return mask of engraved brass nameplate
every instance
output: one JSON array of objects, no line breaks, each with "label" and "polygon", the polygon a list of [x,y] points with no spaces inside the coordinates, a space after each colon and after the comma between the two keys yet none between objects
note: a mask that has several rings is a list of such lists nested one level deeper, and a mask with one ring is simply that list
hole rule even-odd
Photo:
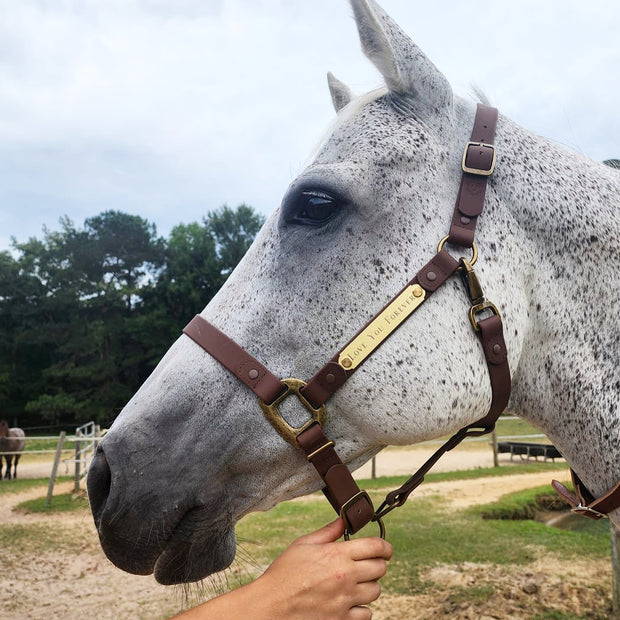
[{"label": "engraved brass nameplate", "polygon": [[417,284],[409,286],[397,297],[349,344],[341,352],[338,359],[338,364],[346,370],[353,370],[358,366],[407,318],[422,304],[426,296],[426,291]]}]

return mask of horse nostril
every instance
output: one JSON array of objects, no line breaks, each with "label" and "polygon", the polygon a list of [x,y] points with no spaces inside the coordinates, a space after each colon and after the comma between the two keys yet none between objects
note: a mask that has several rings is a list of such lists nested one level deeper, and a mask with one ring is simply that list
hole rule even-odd
[{"label": "horse nostril", "polygon": [[90,465],[87,480],[87,487],[89,500],[95,523],[98,527],[106,502],[110,492],[111,482],[111,473],[104,453],[100,447]]}]

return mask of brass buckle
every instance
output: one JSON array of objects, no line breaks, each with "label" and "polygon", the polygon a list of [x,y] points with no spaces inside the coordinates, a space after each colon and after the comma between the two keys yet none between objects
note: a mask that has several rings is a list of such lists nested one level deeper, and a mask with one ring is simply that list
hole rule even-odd
[{"label": "brass buckle", "polygon": [[476,315],[485,310],[491,310],[496,316],[500,316],[499,310],[497,308],[493,303],[488,301],[483,302],[472,306],[469,311],[469,318],[473,328],[475,332],[481,331],[477,320]]},{"label": "brass buckle", "polygon": [[[313,423],[318,422],[322,427],[326,419],[326,409],[324,404],[319,409],[315,409],[301,393],[301,389],[307,385],[304,381],[294,378],[282,379],[282,383],[286,385],[287,389],[270,404],[265,403],[261,398],[257,400],[266,417],[281,437],[295,447],[299,447],[297,443],[297,436],[310,427]],[[300,427],[296,428],[289,424],[283,417],[278,408],[281,403],[292,394],[296,394],[300,402],[311,413],[311,418],[304,424]]]},{"label": "brass buckle", "polygon": [[[465,146],[462,159],[462,171],[468,173],[481,176],[489,176],[493,174],[496,162],[496,150],[494,145],[480,142],[473,142],[469,141]],[[492,159],[490,168],[488,170],[468,167],[466,164],[467,155],[470,147],[480,147],[492,149]]]},{"label": "brass buckle", "polygon": [[[468,262],[469,265],[472,266],[475,264],[478,258],[478,250],[477,246],[475,242],[473,242],[472,249],[473,254],[471,258]],[[438,245],[437,250],[438,254],[442,250],[450,235],[448,235],[441,239]],[[462,265],[457,268],[460,272],[464,269],[463,265]]]},{"label": "brass buckle", "polygon": [[[373,510],[374,511],[373,503],[368,493],[363,490],[361,490],[343,504],[340,510],[340,517],[344,520],[345,528],[343,536],[345,540],[349,540],[350,538],[352,526],[346,514],[347,509],[361,498],[365,498]],[[371,521],[377,522],[379,527],[381,538],[385,539],[385,527],[380,516],[375,513]]]}]

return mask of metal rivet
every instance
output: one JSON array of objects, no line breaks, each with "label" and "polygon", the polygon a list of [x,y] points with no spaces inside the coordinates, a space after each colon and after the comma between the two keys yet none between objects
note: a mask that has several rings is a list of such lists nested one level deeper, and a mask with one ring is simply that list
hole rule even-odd
[{"label": "metal rivet", "polygon": [[493,347],[493,351],[495,354],[499,354],[502,352],[502,348],[500,344],[495,344]]},{"label": "metal rivet", "polygon": [[413,290],[413,296],[417,298],[421,297],[423,294],[423,289],[418,285],[414,285]]},{"label": "metal rivet", "polygon": [[461,216],[460,220],[461,224],[466,225],[470,223],[471,222],[471,218],[465,216]]},{"label": "metal rivet", "polygon": [[429,272],[428,272],[426,276],[428,280],[432,282],[436,280],[437,278],[437,276],[435,272],[431,271]]},{"label": "metal rivet", "polygon": [[258,378],[259,374],[258,370],[254,369],[251,369],[248,373],[248,377],[252,380],[254,380]]},{"label": "metal rivet", "polygon": [[331,384],[333,384],[334,383],[336,378],[334,374],[330,373],[326,375],[325,378],[326,383]]},{"label": "metal rivet", "polygon": [[352,360],[348,358],[344,358],[341,363],[344,368],[350,368],[352,365]]}]

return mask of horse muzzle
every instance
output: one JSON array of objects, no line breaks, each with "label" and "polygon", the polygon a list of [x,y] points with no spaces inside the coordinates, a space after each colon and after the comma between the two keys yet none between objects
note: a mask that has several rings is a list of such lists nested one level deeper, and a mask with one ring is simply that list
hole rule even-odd
[{"label": "horse muzzle", "polygon": [[[117,567],[132,574],[147,575],[153,573],[160,584],[167,585],[196,581],[228,567],[234,559],[236,547],[233,519],[225,516],[213,521],[213,514],[222,514],[213,507],[222,501],[214,497],[212,506],[206,503],[200,504],[182,499],[180,489],[164,507],[152,487],[136,485],[127,486],[125,473],[109,464],[106,452],[100,447],[90,466],[87,482],[89,499],[101,545],[108,559]],[[116,492],[122,488],[127,495],[125,499]]]}]

